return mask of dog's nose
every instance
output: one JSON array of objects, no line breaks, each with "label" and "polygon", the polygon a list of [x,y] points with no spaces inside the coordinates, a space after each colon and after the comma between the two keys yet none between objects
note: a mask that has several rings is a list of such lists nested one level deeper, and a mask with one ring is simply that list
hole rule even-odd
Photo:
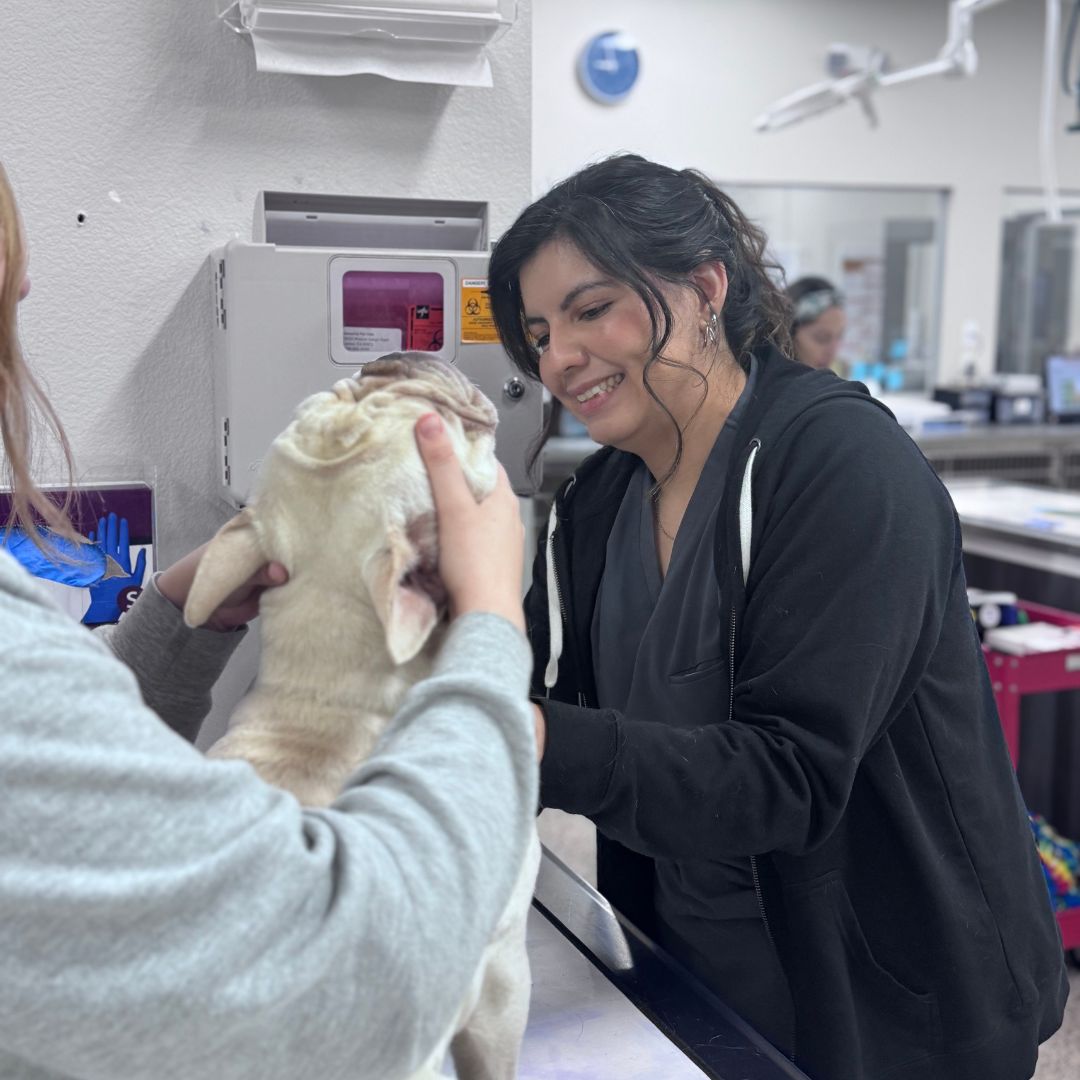
[{"label": "dog's nose", "polygon": [[341,401],[348,403],[360,400],[360,387],[358,382],[354,378],[348,377],[338,380],[333,387],[333,391]]}]

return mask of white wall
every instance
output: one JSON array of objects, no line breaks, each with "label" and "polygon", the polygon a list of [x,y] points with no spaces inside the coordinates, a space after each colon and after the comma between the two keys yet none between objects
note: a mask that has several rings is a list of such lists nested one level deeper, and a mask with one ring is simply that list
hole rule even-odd
[{"label": "white wall", "polygon": [[[254,194],[260,189],[490,200],[496,236],[530,195],[530,0],[519,0],[519,21],[491,50],[496,88],[490,90],[402,84],[370,76],[334,80],[255,73],[251,44],[214,19],[211,0],[134,4],[126,0],[96,0],[91,4],[4,3],[0,19],[0,155],[16,189],[30,239],[33,291],[19,315],[26,352],[66,424],[81,472],[96,479],[153,476],[157,486],[159,564],[163,565],[210,536],[230,512],[217,492],[210,370],[210,293],[204,266],[209,249],[234,236],[250,238]],[[245,656],[221,685],[214,724],[252,674],[252,647],[245,644]]]},{"label": "white wall", "polygon": [[[1013,0],[977,14],[974,33],[981,63],[974,79],[929,79],[878,93],[880,128],[872,130],[854,104],[776,133],[755,134],[752,120],[777,98],[824,77],[824,52],[831,41],[880,45],[900,68],[934,58],[945,40],[947,0],[608,0],[544,0],[534,14],[533,183],[535,195],[589,161],[619,150],[632,150],[679,167],[693,165],[724,181],[910,185],[949,188],[940,361],[942,377],[958,372],[962,322],[976,319],[985,338],[981,367],[991,369],[995,345],[1001,214],[1004,188],[1038,186],[1037,133],[1045,8],[1042,0]],[[578,52],[591,33],[621,29],[636,37],[642,52],[642,74],[632,96],[622,105],[607,107],[592,103],[578,88],[574,71]],[[1074,188],[1080,178],[1080,134],[1065,136],[1063,127],[1075,117],[1068,101],[1061,97],[1057,128],[1061,183]]]}]

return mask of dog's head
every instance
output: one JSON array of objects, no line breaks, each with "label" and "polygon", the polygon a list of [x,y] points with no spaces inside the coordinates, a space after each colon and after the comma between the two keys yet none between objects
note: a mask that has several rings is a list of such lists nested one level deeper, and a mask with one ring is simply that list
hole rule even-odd
[{"label": "dog's head", "polygon": [[188,625],[201,625],[229,593],[269,560],[282,561],[291,576],[288,585],[274,591],[298,596],[316,590],[349,603],[368,598],[384,630],[389,654],[398,665],[412,659],[422,648],[444,612],[445,594],[437,574],[437,536],[430,484],[415,442],[414,425],[422,414],[436,410],[443,418],[473,494],[480,499],[492,490],[497,475],[493,438],[498,415],[492,403],[454,368],[423,353],[397,353],[367,364],[355,377],[340,380],[331,391],[317,393],[299,404],[293,421],[271,445],[252,504],[220,530],[203,557],[184,608]]}]

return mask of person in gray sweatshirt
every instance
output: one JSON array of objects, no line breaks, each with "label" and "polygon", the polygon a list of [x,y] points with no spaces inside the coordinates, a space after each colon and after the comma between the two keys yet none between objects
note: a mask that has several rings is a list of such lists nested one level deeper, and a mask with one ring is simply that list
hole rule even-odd
[{"label": "person in gray sweatshirt", "polygon": [[[426,433],[417,434],[435,493],[441,541],[440,570],[450,595],[453,620],[432,677],[414,687],[376,751],[330,808],[311,810],[263,782],[245,763],[206,760],[191,743],[210,705],[210,689],[256,612],[260,591],[283,581],[283,567],[266,567],[218,609],[208,628],[187,629],[180,611],[201,552],[195,552],[158,576],[116,627],[94,635],[54,608],[31,576],[6,552],[0,552],[0,1072],[1,1080],[298,1080],[303,1077],[393,1080],[411,1075],[452,1020],[521,866],[537,802],[536,738],[526,692],[532,657],[523,635],[520,591],[523,530],[506,480],[483,504],[474,504],[441,425]],[[28,290],[21,225],[6,177],[0,167],[0,423],[13,494],[13,523],[31,531],[35,515],[63,534],[67,521],[30,479],[29,410],[42,411],[68,452],[61,427],[22,359],[14,329],[15,304]]]}]

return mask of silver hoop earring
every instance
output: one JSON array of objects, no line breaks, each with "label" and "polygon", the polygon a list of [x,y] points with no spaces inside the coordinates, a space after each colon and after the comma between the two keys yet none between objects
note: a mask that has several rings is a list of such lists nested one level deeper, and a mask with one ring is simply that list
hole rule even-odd
[{"label": "silver hoop earring", "polygon": [[711,346],[717,343],[719,335],[718,316],[714,311],[709,320],[702,326],[702,339],[703,347]]}]

